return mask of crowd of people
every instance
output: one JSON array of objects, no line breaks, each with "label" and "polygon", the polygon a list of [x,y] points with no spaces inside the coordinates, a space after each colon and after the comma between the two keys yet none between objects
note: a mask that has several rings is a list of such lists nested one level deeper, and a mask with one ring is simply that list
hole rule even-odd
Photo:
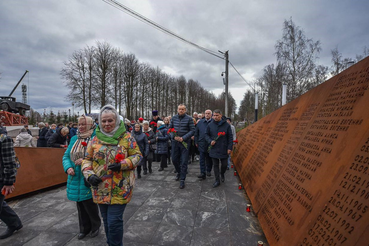
[{"label": "crowd of people", "polygon": [[[177,115],[160,118],[157,110],[152,111],[152,118],[147,120],[141,117],[136,121],[131,121],[120,116],[112,105],[107,105],[101,108],[98,118],[94,120],[88,116],[82,116],[78,118],[78,123],[72,123],[67,126],[53,124],[49,127],[47,123],[38,122],[39,132],[37,139],[37,147],[46,147],[67,148],[63,157],[64,172],[68,175],[67,184],[67,195],[68,199],[77,203],[79,226],[78,239],[83,239],[88,235],[93,238],[99,234],[101,223],[99,215],[99,210],[101,215],[108,245],[123,245],[123,214],[126,206],[131,199],[136,178],[141,179],[141,174],[148,175],[154,171],[152,165],[154,161],[160,162],[159,173],[173,164],[175,171],[174,181],[179,181],[179,188],[184,190],[188,165],[196,160],[200,162],[198,179],[203,180],[211,176],[214,169],[214,189],[225,182],[225,173],[228,167],[233,146],[237,143],[235,130],[231,123],[231,119],[225,117],[218,108],[213,111],[209,109],[201,113],[194,112],[191,118],[187,113],[187,107],[183,104],[179,104]],[[26,147],[33,147],[31,131],[25,126],[16,138],[14,145],[12,139],[6,136],[6,132],[1,132],[0,144],[1,164],[3,172],[0,179],[0,186],[4,193],[0,194],[0,219],[6,223],[8,229],[0,236],[0,240],[8,237],[23,227],[17,215],[6,204],[3,197],[13,192],[16,172],[12,174],[8,169],[15,170],[14,161],[15,154],[13,146]]]}]

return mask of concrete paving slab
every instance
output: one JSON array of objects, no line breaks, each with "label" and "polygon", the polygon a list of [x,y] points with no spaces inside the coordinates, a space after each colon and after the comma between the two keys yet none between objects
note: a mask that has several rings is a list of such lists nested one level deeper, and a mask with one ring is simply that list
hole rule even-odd
[{"label": "concrete paving slab", "polygon": [[[229,246],[233,245],[238,246],[238,244],[232,244],[231,242],[230,233],[228,228],[220,230],[211,228],[203,227],[199,227],[201,228],[196,228],[194,231],[192,240],[190,246]],[[258,245],[256,244],[250,244],[250,246],[254,245]]]},{"label": "concrete paving slab", "polygon": [[228,229],[229,225],[228,217],[226,213],[220,213],[206,212],[198,211],[196,219],[195,227],[203,227],[221,230],[224,229]]},{"label": "concrete paving slab", "polygon": [[170,208],[168,209],[167,209],[166,213],[163,219],[163,223],[169,224],[189,227],[193,227],[195,222],[196,212],[195,207],[194,210],[186,209]]},{"label": "concrete paving slab", "polygon": [[149,222],[145,221],[134,221],[130,220],[126,225],[124,229],[124,242],[132,242],[147,243],[151,243],[151,240],[153,236],[157,230],[160,223]]},{"label": "concrete paving slab", "polygon": [[[197,161],[189,166],[185,189],[179,189],[179,182],[173,180],[176,174],[172,165],[162,172],[158,172],[159,162],[153,162],[153,174],[142,175],[142,179],[137,179],[131,202],[127,206],[123,216],[124,222],[124,246],[133,246],[184,245],[188,246],[219,245],[224,246],[257,245],[257,241],[263,241],[264,245],[268,245],[256,216],[252,213],[246,212],[246,204],[251,203],[243,190],[238,190],[238,177],[233,176],[233,170],[226,172],[226,181],[216,188],[212,187],[214,176],[208,177],[204,180],[198,179],[199,171],[199,165]],[[41,192],[30,196],[12,200],[8,203],[19,215],[24,225],[23,229],[16,233],[12,237],[0,241],[0,245],[12,246],[35,245],[62,245],[73,246],[88,245],[95,246],[106,245],[106,239],[104,230],[102,225],[99,236],[93,238],[87,237],[79,241],[77,235],[79,231],[76,203],[68,200],[66,196],[66,186],[56,188]],[[0,222],[0,234],[5,228],[4,223]]]},{"label": "concrete paving slab", "polygon": [[153,242],[157,242],[160,245],[167,245],[186,246],[190,245],[192,237],[193,232],[193,228],[192,227],[188,227],[170,224],[161,223],[153,238],[152,239]]}]

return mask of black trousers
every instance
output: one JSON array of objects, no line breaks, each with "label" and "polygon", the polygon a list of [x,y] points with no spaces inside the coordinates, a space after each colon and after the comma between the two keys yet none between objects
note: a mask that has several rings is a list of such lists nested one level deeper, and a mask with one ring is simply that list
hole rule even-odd
[{"label": "black trousers", "polygon": [[147,169],[151,170],[152,168],[153,157],[153,153],[151,151],[147,157],[143,157],[143,159],[141,163],[142,163],[143,169],[145,171],[149,170]]},{"label": "black trousers", "polygon": [[[11,209],[5,201],[4,199],[5,199],[4,195],[1,194],[1,191],[0,193],[0,220],[1,220],[11,229],[12,229],[16,228],[22,224],[20,219],[16,213]],[[0,190],[3,188],[3,184],[0,183]]]},{"label": "black trousers", "polygon": [[165,154],[157,154],[160,161],[160,166],[161,168],[165,168],[168,167],[167,162],[167,155]]},{"label": "black trousers", "polygon": [[[221,173],[222,177],[226,171],[228,162],[228,158],[218,159],[216,158],[212,158],[213,165],[215,178],[216,181],[220,182],[220,175]],[[219,172],[219,161],[220,159],[221,165],[221,172],[220,174]]]},{"label": "black trousers", "polygon": [[95,231],[100,228],[101,224],[101,220],[99,216],[99,212],[98,205],[94,203],[92,198],[90,199],[79,202],[77,202],[78,215],[79,221],[80,233],[84,233],[87,234],[91,231]]}]

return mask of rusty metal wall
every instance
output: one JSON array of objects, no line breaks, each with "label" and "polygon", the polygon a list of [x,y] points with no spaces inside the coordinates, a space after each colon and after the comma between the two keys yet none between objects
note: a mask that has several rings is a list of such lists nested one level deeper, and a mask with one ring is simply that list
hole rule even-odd
[{"label": "rusty metal wall", "polygon": [[239,143],[232,158],[264,231],[270,245],[356,245],[360,242],[369,242],[369,154],[369,58],[367,58],[334,77],[240,132],[237,136]]},{"label": "rusty metal wall", "polygon": [[65,150],[60,148],[52,148],[14,147],[16,154],[19,159],[21,166],[17,174],[15,186],[16,187],[15,192],[5,198],[9,198],[14,197],[56,185],[66,183],[67,179],[67,176],[63,169],[62,160]]}]

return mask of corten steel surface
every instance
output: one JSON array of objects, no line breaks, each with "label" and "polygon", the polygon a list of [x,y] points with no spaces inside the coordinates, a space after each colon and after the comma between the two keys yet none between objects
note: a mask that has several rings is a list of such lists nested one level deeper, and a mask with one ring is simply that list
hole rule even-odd
[{"label": "corten steel surface", "polygon": [[239,142],[233,157],[234,162],[243,184],[252,202],[253,207],[258,216],[269,243],[275,245],[368,245],[369,239],[369,57],[329,80],[238,133],[237,138]]},{"label": "corten steel surface", "polygon": [[14,147],[16,154],[22,166],[18,170],[15,186],[16,187],[15,192],[5,198],[10,198],[56,185],[64,183],[67,181],[67,176],[62,168],[62,158],[66,149],[55,148]]}]

